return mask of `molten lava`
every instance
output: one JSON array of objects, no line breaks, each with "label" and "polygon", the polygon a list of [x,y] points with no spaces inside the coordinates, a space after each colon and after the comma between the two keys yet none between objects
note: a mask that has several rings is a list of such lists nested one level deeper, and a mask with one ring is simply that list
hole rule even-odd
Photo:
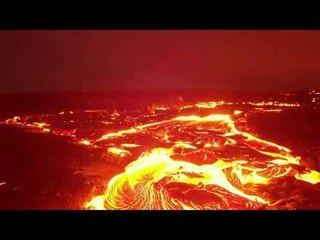
[{"label": "molten lava", "polygon": [[[221,102],[202,102],[173,107],[157,107],[145,112],[135,112],[123,114],[118,111],[111,112],[95,110],[86,110],[80,114],[90,114],[90,122],[93,118],[99,127],[91,129],[87,127],[78,127],[75,116],[80,113],[69,111],[38,116],[12,117],[1,124],[23,127],[39,132],[45,132],[69,137],[73,142],[91,147],[103,148],[110,158],[117,158],[126,165],[122,172],[114,176],[107,182],[105,191],[84,203],[84,209],[188,209],[293,209],[299,208],[299,201],[288,204],[292,197],[289,189],[287,195],[279,195],[285,182],[295,181],[310,185],[317,185],[320,181],[320,173],[314,169],[309,169],[301,164],[301,157],[294,154],[288,148],[260,138],[255,134],[251,133],[245,118],[247,113],[272,113],[277,114],[288,108],[300,107],[299,103],[243,102],[242,105],[251,105],[250,112],[240,108],[239,104],[228,113],[222,113],[218,108],[226,105],[230,106],[234,104]],[[278,107],[272,110],[272,106]]]}]

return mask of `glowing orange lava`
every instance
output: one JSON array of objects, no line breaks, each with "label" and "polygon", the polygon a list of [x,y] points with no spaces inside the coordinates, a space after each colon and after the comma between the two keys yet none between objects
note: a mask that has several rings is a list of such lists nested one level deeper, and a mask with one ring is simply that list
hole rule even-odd
[{"label": "glowing orange lava", "polygon": [[[98,122],[103,124],[103,132],[87,132],[85,138],[78,136],[77,128],[62,128],[56,127],[47,118],[45,122],[28,122],[29,118],[17,117],[6,120],[4,124],[44,130],[56,135],[68,136],[75,142],[86,146],[103,148],[108,156],[125,162],[126,166],[122,172],[112,177],[106,184],[105,191],[84,203],[84,209],[104,209],[108,210],[117,209],[175,209],[179,210],[204,209],[295,209],[296,205],[283,204],[293,196],[282,197],[275,194],[281,190],[282,183],[288,181],[296,181],[311,185],[317,185],[320,181],[320,172],[301,165],[301,157],[296,155],[288,148],[260,138],[243,127],[247,110],[238,107],[244,105],[252,105],[250,111],[262,113],[268,112],[277,114],[291,107],[299,107],[299,103],[259,102],[243,102],[228,114],[219,112],[219,107],[232,106],[232,103],[218,102],[199,102],[176,107],[154,107],[151,113],[141,114],[136,113],[123,119],[123,114],[115,110],[104,115]],[[98,110],[85,110],[84,114],[103,114]],[[65,112],[60,112],[57,116],[65,117]],[[78,114],[72,112],[73,117]]]},{"label": "glowing orange lava", "polygon": [[[206,158],[207,164],[202,163],[196,164],[174,158],[176,148],[185,148],[201,152],[204,148],[217,147],[208,143],[201,147],[180,141],[174,143],[171,148],[156,148],[152,149],[126,167],[125,171],[110,180],[104,195],[95,197],[85,205],[86,208],[95,209],[235,209],[272,207],[272,200],[260,195],[259,185],[265,186],[278,178],[290,176],[300,180],[315,184],[320,182],[319,173],[312,170],[306,170],[305,174],[298,174],[293,165],[299,165],[299,158],[290,154],[290,150],[271,142],[260,139],[248,133],[239,131],[229,115],[213,114],[202,117],[193,115],[189,116],[179,116],[170,120],[152,124],[165,125],[172,122],[172,128],[179,123],[183,123],[187,127],[206,124],[208,130],[218,124],[225,132],[220,135],[234,138],[233,144],[242,144],[270,158],[258,166],[254,166],[256,162],[241,158],[231,161]],[[131,132],[122,129],[121,133],[131,134]],[[180,189],[185,189],[178,193]],[[104,206],[100,203],[104,201]],[[146,128],[142,125],[141,129]]]}]

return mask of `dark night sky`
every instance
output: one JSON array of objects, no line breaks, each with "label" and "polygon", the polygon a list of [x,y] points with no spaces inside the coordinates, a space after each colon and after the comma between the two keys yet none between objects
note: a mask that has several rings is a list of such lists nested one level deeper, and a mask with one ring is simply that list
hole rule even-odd
[{"label": "dark night sky", "polygon": [[320,88],[320,31],[202,31],[197,31],[0,31],[0,92],[82,90],[80,91],[123,89],[153,89],[202,88],[242,90],[290,90]]}]

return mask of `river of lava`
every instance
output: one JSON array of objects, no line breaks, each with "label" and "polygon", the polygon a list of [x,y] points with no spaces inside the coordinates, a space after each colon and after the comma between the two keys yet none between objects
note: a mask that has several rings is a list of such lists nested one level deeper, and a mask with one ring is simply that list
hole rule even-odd
[{"label": "river of lava", "polygon": [[[179,110],[169,113],[169,108],[160,108],[152,113],[136,116],[123,116],[118,113],[113,113],[103,117],[101,122],[111,125],[116,131],[109,130],[101,134],[88,133],[77,135],[79,131],[55,127],[52,123],[31,123],[27,123],[17,117],[8,120],[4,123],[11,125],[28,126],[52,134],[61,135],[65,133],[77,143],[93,147],[106,148],[108,154],[128,163],[123,172],[113,177],[106,184],[106,190],[98,196],[94,196],[83,205],[85,209],[129,210],[134,209],[179,210],[208,209],[294,209],[305,199],[299,194],[292,195],[292,182],[300,182],[311,186],[317,185],[320,181],[320,173],[314,170],[306,168],[300,164],[301,158],[293,154],[290,149],[272,142],[264,140],[253,135],[245,128],[236,126],[241,119],[238,115],[240,111],[233,114],[220,114],[216,113],[204,114],[184,114]],[[214,108],[220,103],[210,104],[205,108]],[[198,103],[187,108],[197,107],[201,109],[202,105]],[[129,126],[123,129],[119,126]]]}]

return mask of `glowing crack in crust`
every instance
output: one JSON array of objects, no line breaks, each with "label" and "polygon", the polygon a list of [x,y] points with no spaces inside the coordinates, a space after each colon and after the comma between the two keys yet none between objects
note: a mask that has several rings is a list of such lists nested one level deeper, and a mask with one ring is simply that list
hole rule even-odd
[{"label": "glowing crack in crust", "polygon": [[[99,120],[106,128],[105,122],[117,131],[105,131],[99,135],[96,131],[80,137],[77,128],[55,127],[55,121],[60,122],[60,118],[72,115],[73,118],[78,113],[70,111],[43,117],[44,121],[30,121],[32,115],[24,118],[16,116],[1,123],[4,124],[33,129],[39,132],[46,132],[57,135],[70,137],[74,142],[91,147],[100,147],[106,149],[107,154],[122,161],[129,161],[123,171],[112,178],[107,184],[105,191],[83,204],[85,209],[216,209],[262,209],[295,208],[295,206],[280,206],[281,202],[286,202],[285,197],[275,197],[270,191],[278,192],[281,187],[280,182],[291,179],[311,185],[317,185],[320,181],[320,172],[306,168],[300,164],[301,158],[292,154],[290,149],[272,142],[261,139],[237,126],[237,119],[246,112],[242,110],[233,110],[234,118],[229,114],[219,114],[216,109],[220,106],[233,104],[221,102],[203,102],[177,107],[174,115],[153,119],[146,122],[140,120],[139,116],[149,117],[158,116],[157,113],[127,116],[133,121],[127,123],[120,118],[124,116],[115,111]],[[263,102],[253,103],[249,101],[242,104],[252,105],[255,112],[272,112],[277,113],[286,108],[299,107],[299,104]],[[174,110],[169,107],[158,107],[154,109],[162,114]],[[85,110],[85,114],[102,114],[100,110]],[[124,129],[114,125],[122,121],[130,126]],[[189,111],[195,109],[195,114],[184,114],[184,111]],[[278,109],[264,109],[264,107],[276,106]],[[212,111],[203,115],[198,111]],[[141,152],[138,156],[133,151]],[[74,125],[74,120],[68,121]],[[287,199],[293,198],[289,195]],[[259,105],[259,109],[254,108]]]}]

